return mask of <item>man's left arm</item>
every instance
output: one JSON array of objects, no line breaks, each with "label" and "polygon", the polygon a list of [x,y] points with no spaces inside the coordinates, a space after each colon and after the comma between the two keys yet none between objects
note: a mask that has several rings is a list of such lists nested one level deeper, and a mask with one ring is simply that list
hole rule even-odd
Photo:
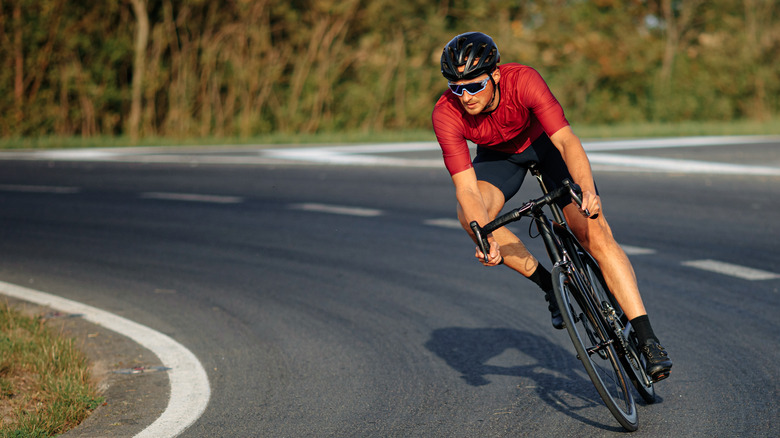
[{"label": "man's left arm", "polygon": [[565,126],[553,134],[550,139],[561,154],[567,167],[575,182],[582,188],[583,194],[583,203],[582,210],[587,209],[593,215],[600,212],[601,201],[596,193],[592,172],[589,160],[580,140],[573,132],[570,126]]}]

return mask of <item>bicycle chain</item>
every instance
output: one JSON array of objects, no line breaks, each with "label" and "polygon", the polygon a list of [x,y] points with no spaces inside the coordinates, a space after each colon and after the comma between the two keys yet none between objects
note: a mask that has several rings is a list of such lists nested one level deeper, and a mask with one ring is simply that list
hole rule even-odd
[{"label": "bicycle chain", "polygon": [[619,338],[623,354],[627,357],[632,366],[636,369],[641,369],[639,362],[638,364],[634,354],[630,354],[630,349],[628,345],[628,341],[624,335],[624,331],[625,327],[617,316],[616,312],[610,304],[606,303],[606,307],[603,311],[605,316],[612,326]]},{"label": "bicycle chain", "polygon": [[603,312],[605,317],[609,322],[616,334],[619,339],[621,346],[623,354],[629,356],[628,351],[629,351],[628,347],[627,342],[623,333],[624,327],[617,315],[615,310],[610,304],[606,303],[601,303],[604,307]]}]

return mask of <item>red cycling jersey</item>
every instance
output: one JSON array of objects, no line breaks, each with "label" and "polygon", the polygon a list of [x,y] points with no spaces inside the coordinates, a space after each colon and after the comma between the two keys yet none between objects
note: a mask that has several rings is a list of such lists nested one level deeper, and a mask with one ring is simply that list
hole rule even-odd
[{"label": "red cycling jersey", "polygon": [[518,64],[505,64],[499,66],[501,75],[499,82],[500,96],[499,105],[494,111],[473,116],[467,113],[456,96],[448,88],[435,105],[432,116],[434,130],[442,151],[446,166],[451,176],[472,167],[467,139],[478,145],[502,152],[518,153],[524,150],[543,133],[551,135],[569,124],[564,115],[563,109],[539,73],[531,67]]}]

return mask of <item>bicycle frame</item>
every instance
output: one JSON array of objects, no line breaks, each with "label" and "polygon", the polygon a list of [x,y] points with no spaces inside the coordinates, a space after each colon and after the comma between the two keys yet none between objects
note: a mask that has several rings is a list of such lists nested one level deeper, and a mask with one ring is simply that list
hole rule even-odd
[{"label": "bicycle frame", "polygon": [[[580,257],[593,258],[581,245],[568,227],[561,209],[557,202],[548,203],[556,222],[551,222],[539,207],[530,213],[543,240],[550,259],[556,266],[560,266],[568,272],[571,280],[577,283],[580,289],[589,295],[588,299],[583,299],[580,304],[584,309],[588,309],[588,318],[597,330],[600,337],[611,340],[606,344],[614,343],[614,337],[610,335],[610,327],[604,327],[600,318],[596,317],[597,313],[605,313],[602,309],[593,308],[593,304],[599,301],[585,271],[585,267]],[[532,174],[537,180],[544,195],[548,195],[550,193],[543,181],[541,174],[536,165],[532,164],[529,168]],[[618,349],[624,350],[621,344]],[[583,297],[577,297],[578,301]]]}]

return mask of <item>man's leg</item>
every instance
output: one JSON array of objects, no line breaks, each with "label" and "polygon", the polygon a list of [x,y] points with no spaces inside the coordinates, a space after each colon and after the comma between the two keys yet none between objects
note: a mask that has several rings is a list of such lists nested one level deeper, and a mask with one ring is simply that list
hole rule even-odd
[{"label": "man's leg", "polygon": [[638,289],[636,277],[632,266],[625,253],[615,240],[612,234],[611,229],[606,220],[604,214],[600,214],[597,219],[585,218],[579,211],[578,207],[574,203],[567,205],[564,209],[565,218],[575,235],[587,250],[598,262],[608,286],[625,312],[626,316],[630,319],[647,314]]},{"label": "man's leg", "polygon": [[[563,329],[563,320],[552,293],[552,286],[550,274],[527,249],[519,238],[505,227],[493,231],[493,236],[499,246],[504,264],[517,272],[530,279],[540,287],[545,294],[553,325],[556,329]],[[479,188],[491,219],[497,217],[504,205],[504,194],[495,186],[484,181],[478,181]],[[461,224],[471,237],[475,240],[469,225],[465,219],[460,206],[458,206],[458,217]]]},{"label": "man's leg", "polygon": [[596,219],[584,218],[575,204],[571,203],[564,210],[564,214],[569,225],[585,248],[596,260],[599,264],[608,287],[614,295],[637,333],[641,349],[648,360],[647,373],[656,381],[668,377],[672,363],[653,331],[639,291],[634,270],[627,256],[615,240],[603,213]]},{"label": "man's leg", "polygon": [[[516,235],[504,227],[493,232],[493,236],[498,244],[505,264],[528,278],[536,269],[538,262],[536,258],[531,254]],[[484,181],[478,181],[478,186],[482,195],[483,200],[485,203],[491,220],[495,218],[504,206],[504,195],[498,188],[491,184]],[[458,206],[458,218],[464,228],[474,240],[475,239],[469,226],[464,217],[460,206]]]}]

